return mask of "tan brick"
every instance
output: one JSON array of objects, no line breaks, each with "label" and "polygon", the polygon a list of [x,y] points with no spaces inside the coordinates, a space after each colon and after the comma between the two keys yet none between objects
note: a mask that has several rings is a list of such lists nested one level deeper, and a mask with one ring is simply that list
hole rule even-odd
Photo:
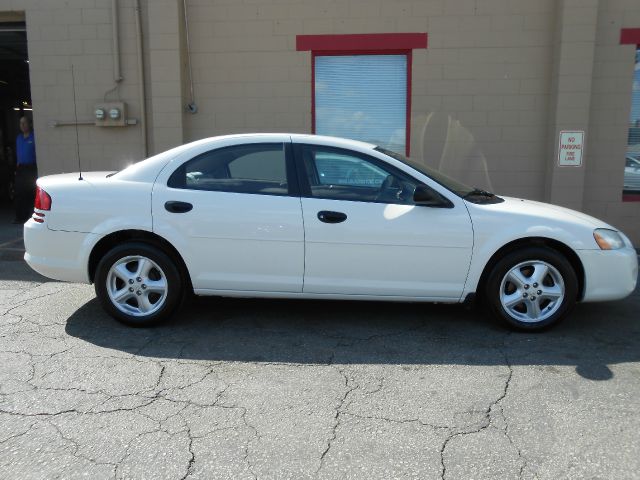
[{"label": "tan brick", "polygon": [[503,106],[503,97],[500,95],[473,95],[473,110],[478,111],[490,112],[497,110],[502,110]]},{"label": "tan brick", "polygon": [[304,19],[302,22],[302,28],[301,33],[308,34],[322,34],[333,33],[334,25],[334,20],[330,18],[320,18],[318,19]]},{"label": "tan brick", "polygon": [[473,103],[473,97],[470,95],[447,95],[442,97],[442,109],[447,112],[453,112],[468,111],[472,109]]},{"label": "tan brick", "polygon": [[57,40],[69,40],[69,27],[65,25],[45,25],[40,28],[41,39],[48,41]]},{"label": "tan brick", "polygon": [[[506,15],[502,14],[506,10],[501,10],[495,13],[498,13],[490,17],[490,27],[492,31],[521,31],[524,27],[524,22],[527,17],[520,15]],[[544,26],[548,28],[548,21]],[[482,1],[480,5],[485,4]]]},{"label": "tan brick", "polygon": [[480,2],[477,2],[475,7],[476,13],[483,15],[488,14],[497,15],[506,13],[508,9],[507,10],[509,0],[484,0]]},{"label": "tan brick", "polygon": [[179,50],[179,37],[175,34],[159,33],[152,36],[149,40],[149,48],[153,50]]},{"label": "tan brick", "polygon": [[295,19],[279,18],[273,20],[273,33],[280,35],[292,35],[300,34],[303,28],[302,25],[302,19]]},{"label": "tan brick", "polygon": [[[94,25],[69,25],[68,30],[69,37],[73,39],[83,40],[86,39],[93,39],[98,38],[98,31]],[[109,40],[111,37],[111,32],[109,29]]]},{"label": "tan brick", "polygon": [[539,126],[546,125],[548,118],[548,113],[546,109],[542,110],[523,110],[518,112],[518,124],[528,126]]},{"label": "tan brick", "polygon": [[92,24],[109,23],[111,20],[111,14],[110,9],[106,8],[83,8],[81,12],[82,24]]},{"label": "tan brick", "polygon": [[446,0],[424,0],[419,2],[413,2],[412,7],[412,16],[429,16],[440,15],[444,14],[444,7]]},{"label": "tan brick", "polygon": [[209,24],[214,37],[219,36],[237,36],[239,31],[243,31],[247,36],[267,36],[273,34],[274,26],[274,22],[271,20],[251,20],[247,21],[222,21]]},{"label": "tan brick", "polygon": [[353,1],[345,2],[347,12],[346,16],[351,18],[370,17],[377,17],[381,15],[382,4],[382,0],[357,0]]},{"label": "tan brick", "polygon": [[488,112],[488,116],[487,119],[488,125],[500,126],[507,125],[517,125],[519,116],[519,112],[517,110],[509,111],[501,110],[503,111],[494,111]]},{"label": "tan brick", "polygon": [[444,7],[444,15],[474,15],[475,13],[477,2],[474,0],[458,0],[456,1],[446,1]]},{"label": "tan brick", "polygon": [[523,14],[540,13],[551,13],[555,11],[556,4],[556,0],[538,0],[534,2],[527,0],[510,0],[508,4],[508,8],[507,10],[513,13]]},{"label": "tan brick", "polygon": [[542,14],[528,14],[523,16],[523,28],[526,30],[548,30],[553,26],[552,17],[547,13]]},{"label": "tan brick", "polygon": [[66,8],[62,9],[57,9],[53,11],[53,15],[48,20],[53,23],[58,25],[62,25],[81,24],[83,21],[82,10],[79,8]]},{"label": "tan brick", "polygon": [[464,111],[462,112],[457,112],[455,116],[461,122],[463,126],[468,127],[479,126],[483,126],[487,124],[487,112],[471,111]]},{"label": "tan brick", "polygon": [[522,79],[520,82],[520,88],[519,93],[524,95],[539,94],[544,94],[548,93],[549,89],[549,82],[545,77],[544,79]]}]

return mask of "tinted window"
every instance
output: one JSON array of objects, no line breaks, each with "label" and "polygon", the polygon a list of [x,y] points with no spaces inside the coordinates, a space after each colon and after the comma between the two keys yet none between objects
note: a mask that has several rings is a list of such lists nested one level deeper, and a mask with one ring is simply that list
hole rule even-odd
[{"label": "tinted window", "polygon": [[302,152],[305,168],[311,191],[311,196],[319,198],[401,204],[413,204],[413,194],[417,183],[407,176],[394,172],[367,156],[343,150],[317,146],[302,146]]},{"label": "tinted window", "polygon": [[318,180],[321,185],[342,185],[373,186],[380,187],[389,173],[364,160],[359,158],[337,153],[319,152],[315,154],[315,167],[318,173]]},{"label": "tinted window", "polygon": [[286,195],[288,191],[285,154],[283,144],[251,144],[222,148],[204,153],[187,162],[174,172],[169,180],[168,185],[174,188],[258,194]]},{"label": "tinted window", "polygon": [[473,191],[474,189],[438,171],[427,166],[411,160],[403,155],[386,149],[381,147],[376,147],[376,150],[397,160],[409,166],[439,183],[441,185],[461,197],[463,197]]}]

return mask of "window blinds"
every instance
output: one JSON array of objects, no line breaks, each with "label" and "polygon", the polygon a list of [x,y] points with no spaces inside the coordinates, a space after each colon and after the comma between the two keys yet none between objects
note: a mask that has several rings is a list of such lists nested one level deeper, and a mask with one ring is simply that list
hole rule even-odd
[{"label": "window blinds", "polygon": [[405,150],[406,138],[407,78],[407,55],[355,55],[325,56],[315,56],[315,130],[317,134],[341,137],[369,142],[403,154]]},{"label": "window blinds", "polygon": [[624,193],[635,194],[640,193],[640,47],[636,52],[636,60],[634,72],[633,87],[631,101],[631,110],[629,122],[629,128],[627,150],[627,157],[625,161],[624,188]]}]

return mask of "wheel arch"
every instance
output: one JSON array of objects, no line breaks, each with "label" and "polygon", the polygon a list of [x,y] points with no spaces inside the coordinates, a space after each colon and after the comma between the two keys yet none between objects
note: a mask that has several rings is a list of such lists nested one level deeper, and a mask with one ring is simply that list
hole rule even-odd
[{"label": "wheel arch", "polygon": [[193,288],[189,271],[183,258],[175,247],[168,241],[162,237],[152,232],[141,230],[130,229],[113,232],[107,235],[98,241],[91,251],[88,263],[88,272],[90,283],[94,282],[95,275],[98,264],[105,254],[114,247],[125,242],[130,241],[142,242],[155,247],[161,250],[176,261],[181,277],[187,281],[187,285],[188,291],[193,292]]},{"label": "wheel arch", "polygon": [[484,285],[490,272],[499,260],[505,255],[524,247],[540,246],[550,248],[561,254],[568,260],[575,272],[578,280],[578,302],[583,298],[585,286],[585,274],[584,267],[577,253],[570,247],[564,243],[557,240],[545,237],[524,237],[509,242],[501,247],[493,254],[485,265],[477,285],[476,292]]}]

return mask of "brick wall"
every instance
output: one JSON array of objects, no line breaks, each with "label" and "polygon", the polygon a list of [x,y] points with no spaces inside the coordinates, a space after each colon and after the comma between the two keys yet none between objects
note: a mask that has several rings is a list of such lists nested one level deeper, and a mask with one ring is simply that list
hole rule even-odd
[{"label": "brick wall", "polygon": [[[194,116],[184,111],[189,98],[182,2],[174,0],[142,0],[146,82],[147,128],[150,154],[189,140],[232,132],[269,131],[309,132],[311,128],[311,54],[294,49],[297,34],[429,32],[429,48],[413,51],[411,139],[411,156],[472,184],[489,187],[503,194],[551,201],[591,212],[626,230],[640,245],[640,204],[621,203],[622,178],[633,65],[633,46],[619,46],[620,27],[640,27],[640,3],[636,0],[368,0],[316,1],[187,0],[195,99],[199,110]],[[0,12],[26,11],[38,156],[44,174],[75,169],[75,130],[71,127],[49,127],[51,121],[73,119],[70,63],[75,64],[79,118],[90,120],[93,106],[114,86],[111,44],[111,0],[0,0]],[[82,159],[86,169],[114,169],[142,156],[140,125],[123,128],[79,127]],[[133,0],[119,0],[121,61],[124,80],[107,98],[126,101],[131,119],[140,116]],[[588,133],[583,168],[571,170],[557,168],[557,132],[566,127],[583,129]]]},{"label": "brick wall", "polygon": [[[74,117],[73,93],[71,78],[71,64],[74,64],[78,120],[92,120],[93,105],[103,100],[108,91],[114,87],[111,45],[112,34],[110,2],[86,0],[68,1],[4,1],[0,1],[0,12],[14,10],[25,11],[30,64],[34,125],[37,138],[37,152],[40,168],[43,173],[77,170],[76,139],[75,128],[68,126],[54,128],[49,125],[55,121],[71,121]],[[113,129],[81,125],[78,129],[83,169],[110,169],[117,168],[142,157],[137,127],[117,128]],[[121,1],[120,28],[121,61],[124,78],[118,89],[107,95],[107,99],[121,99],[127,102],[130,117],[138,118],[135,35],[131,2]]]},{"label": "brick wall", "polygon": [[631,94],[635,56],[635,47],[631,45],[620,45],[620,28],[640,28],[640,2],[627,0],[610,0],[600,2],[598,18],[591,105],[589,116],[589,138],[587,146],[587,165],[585,177],[584,202],[583,210],[604,219],[625,231],[634,241],[636,246],[640,246],[640,202],[621,202],[625,157],[631,101]]},{"label": "brick wall", "polygon": [[554,2],[479,2],[455,2],[433,1],[388,2],[372,0],[367,2],[279,2],[238,5],[234,3],[190,2],[189,12],[195,84],[199,113],[186,119],[188,140],[223,132],[266,131],[308,132],[311,128],[311,57],[309,52],[295,52],[295,34],[406,32],[429,32],[429,49],[413,51],[412,139],[411,155],[471,183],[496,188],[507,194],[538,198],[542,197],[544,168],[540,161],[545,149],[545,120],[547,114]]}]

